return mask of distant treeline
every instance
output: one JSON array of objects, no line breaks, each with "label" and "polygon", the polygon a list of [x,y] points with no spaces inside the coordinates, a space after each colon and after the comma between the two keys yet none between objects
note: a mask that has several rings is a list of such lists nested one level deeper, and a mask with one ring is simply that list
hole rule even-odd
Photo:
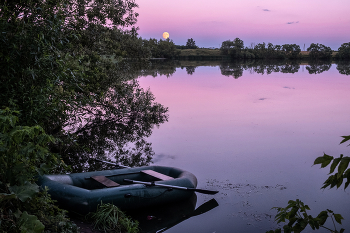
[{"label": "distant treeline", "polygon": [[[299,45],[295,44],[273,45],[272,43],[264,44],[266,43],[260,43],[254,46],[248,47],[244,47],[244,44],[242,40],[237,38],[232,41],[228,40],[223,42],[220,48],[221,54],[229,56],[233,59],[288,59],[292,60],[299,59],[306,57],[301,54],[301,50]],[[333,52],[331,48],[322,44],[312,43],[308,49],[307,47],[308,55],[309,59],[314,60],[328,60],[332,58],[332,54]],[[338,53],[335,54],[334,59],[341,60],[346,60],[350,59],[350,42],[341,45],[338,50]]]},{"label": "distant treeline", "polygon": [[[272,43],[259,43],[255,45],[251,44],[251,47],[245,47],[244,43],[241,39],[237,38],[232,41],[230,40],[223,41],[220,50],[220,54],[212,49],[206,49],[209,51],[203,52],[204,48],[194,51],[188,49],[198,49],[194,41],[191,37],[185,45],[176,45],[176,48],[182,50],[181,54],[179,58],[181,59],[194,60],[213,60],[217,59],[222,60],[240,60],[263,59],[286,60],[284,59],[295,60],[299,59],[320,60],[328,60],[332,59],[339,60],[350,60],[350,43],[344,43],[339,47],[337,52],[332,50],[331,48],[323,44],[313,43],[307,48],[307,52],[302,52],[300,46],[296,44],[273,45]],[[186,49],[186,51],[182,51]]]},{"label": "distant treeline", "polygon": [[338,49],[338,51],[334,51],[329,47],[323,44],[313,43],[307,48],[307,52],[302,52],[300,46],[296,44],[273,45],[272,43],[259,43],[255,45],[251,44],[250,47],[244,46],[244,41],[236,37],[233,41],[229,40],[223,41],[220,49],[198,48],[193,38],[188,39],[185,45],[175,45],[171,39],[159,40],[152,38],[148,39],[144,39],[138,36],[136,32],[132,33],[124,33],[114,30],[115,40],[119,41],[119,48],[113,53],[117,56],[132,58],[161,58],[187,60],[250,60],[254,59],[293,60],[303,59],[316,60],[350,60],[350,42],[342,44]]}]

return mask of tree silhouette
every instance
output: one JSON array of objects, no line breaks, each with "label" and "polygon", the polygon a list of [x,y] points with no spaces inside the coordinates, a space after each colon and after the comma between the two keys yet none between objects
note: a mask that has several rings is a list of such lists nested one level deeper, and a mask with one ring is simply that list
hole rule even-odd
[{"label": "tree silhouette", "polygon": [[195,49],[199,47],[197,46],[196,46],[195,42],[191,37],[186,43],[186,47],[189,49]]}]

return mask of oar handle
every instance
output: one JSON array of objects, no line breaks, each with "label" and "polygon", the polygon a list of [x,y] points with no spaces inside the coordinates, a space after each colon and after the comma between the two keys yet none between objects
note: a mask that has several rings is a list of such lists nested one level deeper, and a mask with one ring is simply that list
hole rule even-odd
[{"label": "oar handle", "polygon": [[161,184],[153,182],[147,182],[132,180],[128,179],[124,179],[125,182],[137,184],[143,184],[149,186],[158,186],[162,187],[173,188],[185,190],[191,190],[191,188],[184,187],[178,186],[169,185],[165,184]]},{"label": "oar handle", "polygon": [[164,184],[161,184],[153,182],[147,182],[132,180],[128,179],[124,179],[125,182],[137,184],[142,184],[150,186],[157,186],[169,188],[185,190],[189,191],[193,191],[205,194],[215,195],[214,194],[218,193],[218,191],[205,190],[193,188],[184,187],[180,186],[176,186]]}]

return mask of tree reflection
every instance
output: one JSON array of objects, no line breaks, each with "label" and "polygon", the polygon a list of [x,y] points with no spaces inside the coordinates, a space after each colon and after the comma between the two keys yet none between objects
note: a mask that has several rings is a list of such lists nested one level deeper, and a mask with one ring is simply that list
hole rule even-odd
[{"label": "tree reflection", "polygon": [[169,77],[176,72],[176,68],[179,67],[180,67],[180,65],[179,61],[171,60],[153,60],[146,65],[144,64],[142,68],[140,70],[138,74],[140,75],[138,76],[150,76],[155,77],[159,75],[164,75],[168,77]]},{"label": "tree reflection", "polygon": [[337,70],[338,70],[340,74],[349,75],[350,75],[350,62],[348,61],[340,61],[336,63],[337,65]]},{"label": "tree reflection", "polygon": [[[158,126],[168,120],[167,113],[168,109],[160,104],[154,102],[155,98],[149,90],[143,90],[139,85],[137,80],[130,81],[111,85],[107,92],[96,101],[94,105],[85,106],[78,110],[74,113],[77,117],[66,126],[68,134],[64,136],[67,140],[63,139],[60,144],[56,149],[60,153],[67,164],[72,166],[74,172],[86,171],[104,169],[107,165],[88,159],[98,158],[103,159],[110,158],[127,166],[138,166],[147,165],[151,160],[154,153],[151,146],[145,139],[151,135],[154,126]],[[66,145],[73,137],[76,145]]]},{"label": "tree reflection", "polygon": [[294,64],[286,64],[281,66],[280,71],[282,73],[296,73],[298,72],[300,68],[300,64],[296,63],[292,63]]},{"label": "tree reflection", "polygon": [[196,67],[194,66],[187,66],[186,69],[187,74],[192,75],[195,71]]},{"label": "tree reflection", "polygon": [[221,74],[225,76],[232,76],[236,79],[237,79],[243,75],[243,66],[239,63],[222,63],[220,66]]},{"label": "tree reflection", "polygon": [[319,74],[329,70],[331,67],[331,62],[329,61],[323,61],[325,62],[319,61],[315,61],[317,62],[309,62],[309,63],[306,67],[307,71],[308,69],[309,74]]},{"label": "tree reflection", "polygon": [[[142,76],[152,75],[154,78],[158,75],[165,75],[168,77],[174,73],[178,67],[185,68],[187,73],[190,75],[194,74],[196,68],[200,66],[206,66],[219,67],[222,75],[227,76],[231,76],[237,79],[243,75],[243,71],[247,70],[251,73],[266,74],[271,74],[276,72],[287,73],[297,73],[300,69],[301,61],[291,61],[269,60],[246,60],[238,62],[218,61],[162,61],[153,62],[149,69],[144,69],[141,73]],[[319,74],[329,70],[332,64],[330,61],[309,61],[306,68],[310,74]],[[350,75],[350,63],[347,61],[336,62],[337,66],[337,69],[341,74]]]},{"label": "tree reflection", "polygon": [[227,76],[232,76],[237,79],[243,75],[243,71],[246,70],[250,72],[251,73],[266,74],[270,74],[274,72],[291,73],[295,73],[299,71],[300,67],[300,63],[296,62],[288,63],[281,61],[257,60],[253,60],[251,61],[247,61],[239,63],[226,62],[222,62],[220,65],[221,74]]}]

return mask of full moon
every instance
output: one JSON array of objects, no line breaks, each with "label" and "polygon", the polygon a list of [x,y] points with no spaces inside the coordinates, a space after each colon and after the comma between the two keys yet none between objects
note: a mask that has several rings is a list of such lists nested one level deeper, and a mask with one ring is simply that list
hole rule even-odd
[{"label": "full moon", "polygon": [[163,35],[164,40],[165,39],[169,38],[169,33],[168,32],[164,32]]}]

